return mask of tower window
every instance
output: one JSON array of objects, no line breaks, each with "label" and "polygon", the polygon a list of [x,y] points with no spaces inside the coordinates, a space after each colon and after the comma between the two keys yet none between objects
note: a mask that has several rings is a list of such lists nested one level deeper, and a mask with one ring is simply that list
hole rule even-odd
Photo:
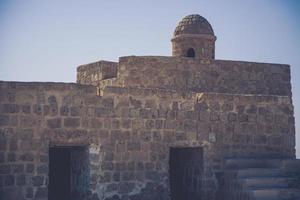
[{"label": "tower window", "polygon": [[196,57],[195,56],[195,52],[193,48],[189,48],[191,49],[188,49],[186,56],[192,58]]}]

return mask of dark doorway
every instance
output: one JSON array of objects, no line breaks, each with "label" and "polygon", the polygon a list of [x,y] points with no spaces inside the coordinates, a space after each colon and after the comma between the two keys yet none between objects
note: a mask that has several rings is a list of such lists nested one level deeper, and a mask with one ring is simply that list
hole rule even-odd
[{"label": "dark doorway", "polygon": [[170,166],[170,176],[171,198],[173,200],[183,200],[181,199],[190,200],[201,200],[201,186],[203,167],[203,149],[200,147],[193,148],[170,148],[170,158],[169,162]]},{"label": "dark doorway", "polygon": [[49,200],[76,200],[83,199],[87,193],[88,189],[89,169],[88,155],[87,148],[82,146],[68,147],[70,146],[64,147],[51,147],[49,150],[49,191],[48,196]]},{"label": "dark doorway", "polygon": [[193,48],[189,48],[191,49],[188,49],[187,54],[186,56],[192,58],[196,57],[195,56],[195,52]]}]

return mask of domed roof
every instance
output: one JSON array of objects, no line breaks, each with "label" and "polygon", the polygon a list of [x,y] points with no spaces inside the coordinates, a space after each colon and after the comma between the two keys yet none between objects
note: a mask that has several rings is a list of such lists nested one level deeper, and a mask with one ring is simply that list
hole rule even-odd
[{"label": "domed roof", "polygon": [[197,14],[192,14],[194,15],[189,15],[183,18],[179,23],[174,32],[174,36],[177,36],[183,34],[205,34],[214,35],[213,29],[212,28],[208,21],[203,17]]}]

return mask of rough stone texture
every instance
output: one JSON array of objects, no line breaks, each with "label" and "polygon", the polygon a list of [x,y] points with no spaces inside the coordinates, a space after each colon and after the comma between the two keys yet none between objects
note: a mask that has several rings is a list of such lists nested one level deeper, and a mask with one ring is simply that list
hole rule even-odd
[{"label": "rough stone texture", "polygon": [[114,62],[106,61],[99,61],[97,62],[92,63],[85,65],[79,66],[77,69],[77,83],[84,84],[90,84],[95,85],[99,84],[99,81],[103,80],[117,77],[118,67],[118,63]]},{"label": "rough stone texture", "polygon": [[213,29],[212,28],[208,21],[203,17],[199,15],[195,14],[196,15],[189,15],[183,18],[179,23],[174,32],[174,36],[185,34],[207,34],[214,35]]},{"label": "rough stone texture", "polygon": [[[50,146],[84,146],[88,150],[84,156],[89,156],[87,175],[77,179],[89,182],[85,199],[138,199],[149,200],[160,199],[165,200],[170,199],[169,168],[169,153],[171,147],[203,147],[203,162],[201,190],[202,200],[218,199],[217,191],[222,183],[220,177],[224,169],[225,158],[240,157],[263,158],[267,157],[278,158],[295,158],[295,131],[290,80],[290,69],[287,65],[185,58],[179,57],[131,57],[121,57],[119,63],[102,61],[78,67],[77,83],[42,83],[0,82],[0,199],[48,199],[48,152]],[[72,170],[82,170],[76,167]]]},{"label": "rough stone texture", "polygon": [[[176,90],[183,93],[188,91],[200,93],[201,92],[227,93],[234,94],[251,94],[274,95],[291,96],[290,69],[288,65],[257,63],[235,61],[211,60],[207,63],[202,60],[185,58],[165,57],[140,57],[132,56],[130,57],[124,57],[120,58],[119,67],[119,74],[118,79],[112,82],[112,86],[152,88],[171,90]],[[99,86],[111,84],[105,82],[101,82]]]}]

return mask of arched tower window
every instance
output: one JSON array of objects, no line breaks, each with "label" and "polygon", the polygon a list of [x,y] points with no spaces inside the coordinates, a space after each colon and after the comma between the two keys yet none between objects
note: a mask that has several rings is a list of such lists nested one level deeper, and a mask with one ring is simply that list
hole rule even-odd
[{"label": "arched tower window", "polygon": [[188,49],[186,56],[192,58],[196,57],[195,56],[195,52],[193,48],[189,48],[191,49]]}]

